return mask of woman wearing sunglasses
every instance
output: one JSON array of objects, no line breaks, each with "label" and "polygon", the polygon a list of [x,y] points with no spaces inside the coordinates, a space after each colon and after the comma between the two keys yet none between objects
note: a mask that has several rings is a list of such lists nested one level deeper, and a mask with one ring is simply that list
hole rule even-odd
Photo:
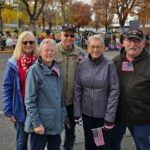
[{"label": "woman wearing sunglasses", "polygon": [[3,106],[3,110],[5,115],[8,119],[10,121],[14,123],[14,126],[16,130],[16,144],[17,150],[27,150],[27,143],[28,135],[24,130],[24,125],[26,114],[24,101],[25,95],[25,79],[26,73],[28,69],[36,59],[36,54],[37,46],[35,42],[35,38],[33,34],[29,31],[25,31],[20,34],[20,35],[17,41],[17,43],[12,57],[8,59],[8,60],[4,74],[2,85]]}]

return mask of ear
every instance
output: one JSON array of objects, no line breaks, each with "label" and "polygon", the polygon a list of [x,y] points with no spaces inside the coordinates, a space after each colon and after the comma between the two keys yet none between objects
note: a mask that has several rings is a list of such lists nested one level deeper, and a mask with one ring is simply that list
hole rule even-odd
[{"label": "ear", "polygon": [[143,47],[144,49],[145,46],[145,40],[142,41]]},{"label": "ear", "polygon": [[123,42],[123,48],[126,44],[126,39],[124,39]]}]

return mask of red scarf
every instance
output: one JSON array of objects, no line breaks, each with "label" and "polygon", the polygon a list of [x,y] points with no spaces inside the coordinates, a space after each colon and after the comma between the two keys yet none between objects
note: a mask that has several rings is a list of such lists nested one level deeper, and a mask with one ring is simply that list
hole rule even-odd
[{"label": "red scarf", "polygon": [[20,80],[20,84],[21,90],[20,88],[23,99],[24,101],[25,91],[25,78],[27,69],[35,62],[36,58],[35,56],[31,55],[32,56],[28,56],[24,54],[20,57],[20,58],[17,63],[18,65],[19,71],[18,69]]}]

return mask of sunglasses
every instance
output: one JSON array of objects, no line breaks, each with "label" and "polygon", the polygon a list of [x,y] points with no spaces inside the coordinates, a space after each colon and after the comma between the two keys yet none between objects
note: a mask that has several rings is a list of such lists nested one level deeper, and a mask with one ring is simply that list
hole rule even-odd
[{"label": "sunglasses", "polygon": [[28,44],[32,45],[35,44],[35,41],[22,41],[23,45],[27,45]]},{"label": "sunglasses", "polygon": [[76,36],[73,34],[64,34],[64,37],[69,38],[67,37],[73,38]]}]

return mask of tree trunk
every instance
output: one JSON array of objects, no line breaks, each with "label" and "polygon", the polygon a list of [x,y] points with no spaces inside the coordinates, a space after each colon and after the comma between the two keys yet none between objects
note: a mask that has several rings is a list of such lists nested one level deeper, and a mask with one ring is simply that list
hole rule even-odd
[{"label": "tree trunk", "polygon": [[35,31],[36,29],[35,25],[35,21],[33,20],[34,19],[30,20],[30,29],[31,31]]},{"label": "tree trunk", "polygon": [[105,25],[106,34],[108,31],[108,27],[109,26]]},{"label": "tree trunk", "polygon": [[121,34],[124,34],[124,27],[125,21],[120,21],[120,30]]}]

